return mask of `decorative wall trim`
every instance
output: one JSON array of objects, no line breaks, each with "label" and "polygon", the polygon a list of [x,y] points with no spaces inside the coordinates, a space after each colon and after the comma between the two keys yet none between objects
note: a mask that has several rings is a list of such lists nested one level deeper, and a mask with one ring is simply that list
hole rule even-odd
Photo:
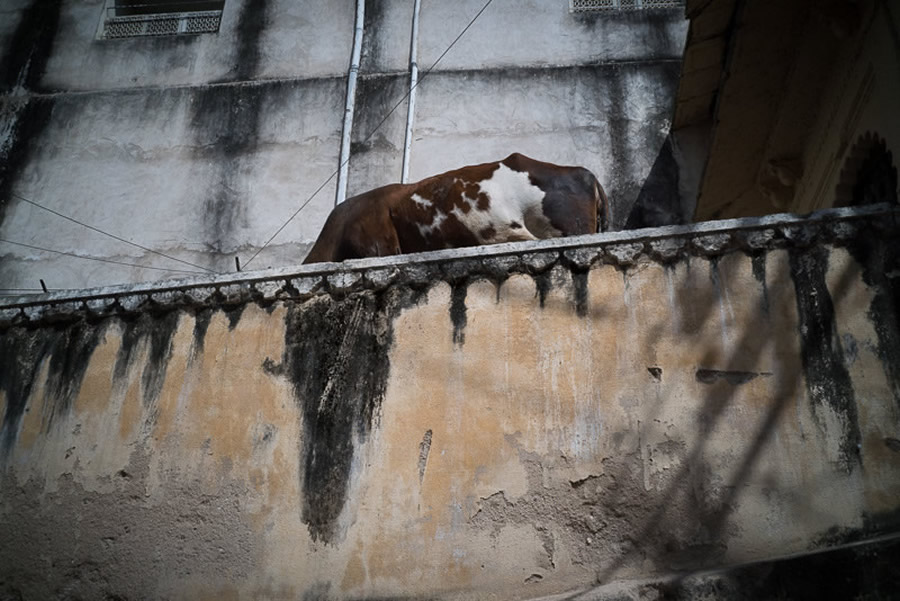
[{"label": "decorative wall trim", "polygon": [[303,300],[320,294],[343,295],[362,290],[379,290],[398,283],[423,288],[438,280],[456,282],[479,277],[501,281],[514,273],[540,274],[560,264],[581,272],[606,263],[624,270],[643,262],[673,263],[686,256],[713,258],[735,251],[756,253],[771,249],[809,246],[817,244],[846,245],[862,235],[897,235],[900,230],[900,209],[884,205],[824,210],[804,217],[786,214],[580,236],[533,242],[501,244],[389,257],[307,265],[287,270],[271,270],[227,275],[73,291],[59,291],[41,295],[0,299],[0,329],[48,321],[69,321],[113,315],[165,310],[186,306],[238,305],[249,302],[268,304],[281,300]]}]

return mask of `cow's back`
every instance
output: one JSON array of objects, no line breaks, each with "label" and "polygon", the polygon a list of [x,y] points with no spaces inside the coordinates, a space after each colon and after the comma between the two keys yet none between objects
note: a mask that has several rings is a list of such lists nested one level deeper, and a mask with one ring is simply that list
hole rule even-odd
[{"label": "cow's back", "polygon": [[320,262],[337,262],[349,259],[399,254],[400,250],[390,216],[390,205],[408,187],[401,184],[391,184],[353,197],[337,205],[327,219],[319,236],[305,259],[304,264]]}]

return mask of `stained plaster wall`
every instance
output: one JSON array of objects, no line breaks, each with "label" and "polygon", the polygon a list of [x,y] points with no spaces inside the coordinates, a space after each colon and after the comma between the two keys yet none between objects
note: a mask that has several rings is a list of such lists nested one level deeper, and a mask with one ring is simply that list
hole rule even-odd
[{"label": "stained plaster wall", "polygon": [[13,598],[222,599],[527,598],[618,581],[820,550],[845,542],[898,533],[900,501],[900,354],[897,211],[880,209],[835,211],[804,220],[786,216],[420,255],[412,258],[366,260],[230,279],[223,277],[4,301],[0,310],[0,532],[0,591]]},{"label": "stained plaster wall", "polygon": [[[0,237],[37,247],[157,269],[99,263],[0,242],[0,287],[34,289],[43,278],[51,288],[67,289],[162,279],[184,271],[233,272],[235,254],[246,262],[318,187],[320,192],[253,263],[253,269],[298,265],[333,205],[344,104],[355,12],[354,3],[227,0],[218,34],[111,40],[95,39],[103,13],[102,0],[9,0],[0,11]],[[547,2],[493,2],[419,87],[411,170],[413,179],[520,151],[548,161],[585,165],[597,174],[615,200],[614,217],[620,226],[665,135],[686,27],[680,9],[587,16],[570,14],[566,0]],[[349,188],[354,193],[399,180],[405,119],[411,3],[404,0],[367,2],[362,71],[356,103]],[[480,0],[449,3],[425,0],[421,12],[419,63],[424,73],[485,4]],[[189,266],[103,236],[37,208],[19,196],[141,245],[194,264]],[[397,109],[372,137],[375,127],[395,105]]]}]

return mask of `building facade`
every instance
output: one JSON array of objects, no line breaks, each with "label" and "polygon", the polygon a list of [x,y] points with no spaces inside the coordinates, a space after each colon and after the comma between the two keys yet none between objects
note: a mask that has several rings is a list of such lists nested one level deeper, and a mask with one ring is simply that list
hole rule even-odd
[{"label": "building facade", "polygon": [[[365,2],[359,79],[354,96],[349,158],[340,159],[357,9],[354,2],[323,3],[279,0],[134,4],[120,0],[32,2],[6,0],[0,32],[3,70],[0,131],[0,238],[0,281],[5,289],[33,290],[41,279],[53,290],[169,278],[183,271],[234,272],[236,256],[251,270],[299,264],[335,202],[339,164],[347,162],[346,188],[349,195],[400,180],[407,119],[413,1]],[[574,11],[566,0],[547,2],[425,2],[421,3],[416,46],[419,73],[408,170],[411,180],[518,152],[551,162],[582,165],[593,170],[614,200],[614,220],[621,226],[668,131],[686,29],[682,6],[643,9]],[[60,217],[33,203],[138,245],[131,245]],[[136,267],[75,258],[71,254],[140,265]]]}]

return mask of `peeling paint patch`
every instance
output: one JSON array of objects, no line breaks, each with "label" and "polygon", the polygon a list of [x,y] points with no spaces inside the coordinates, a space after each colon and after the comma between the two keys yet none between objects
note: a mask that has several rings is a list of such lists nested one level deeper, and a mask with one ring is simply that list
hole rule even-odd
[{"label": "peeling paint patch", "polygon": [[426,467],[427,467],[427,462],[431,447],[433,433],[431,429],[427,429],[419,446],[419,454],[418,465],[419,479],[420,485],[423,481]]}]

